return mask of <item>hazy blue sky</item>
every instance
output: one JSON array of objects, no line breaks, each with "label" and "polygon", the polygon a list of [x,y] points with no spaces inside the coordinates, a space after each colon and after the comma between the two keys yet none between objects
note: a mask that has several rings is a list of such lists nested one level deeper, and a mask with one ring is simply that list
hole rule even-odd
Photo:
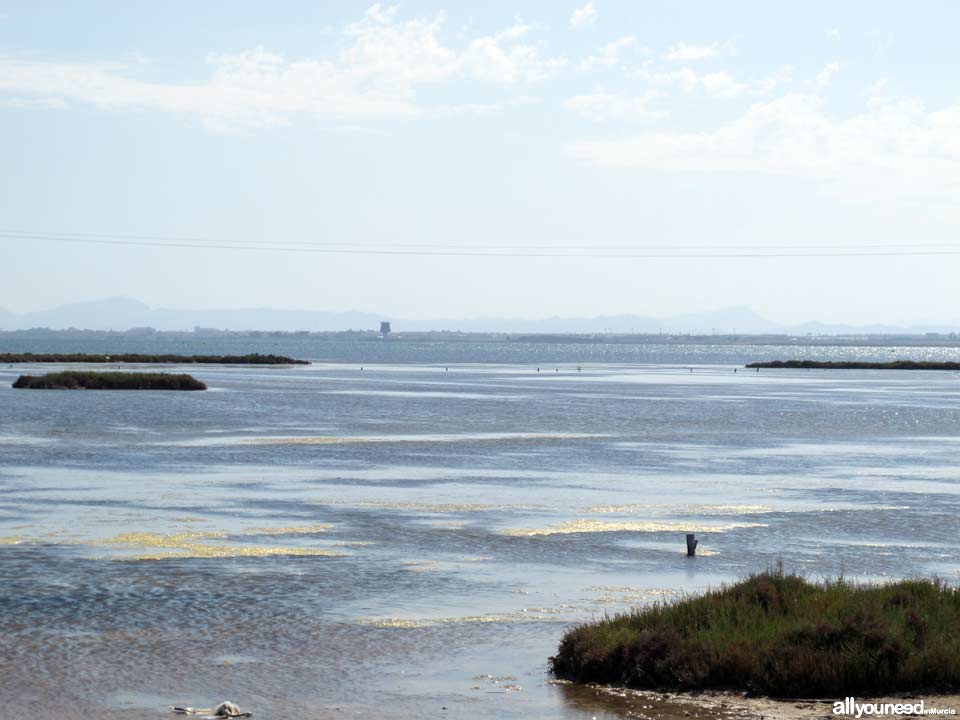
[{"label": "hazy blue sky", "polygon": [[[960,254],[960,205],[960,88],[956,80],[960,2],[701,2],[620,0],[374,5],[351,2],[0,2],[0,234],[0,306],[17,312],[123,293],[165,307],[269,306],[329,310],[360,309],[407,317],[632,313],[662,315],[745,303],[777,321],[822,320],[861,322],[960,321]],[[23,232],[195,238],[187,243],[357,249],[528,253],[538,257],[349,254],[72,243],[15,237]],[[559,251],[634,254],[681,253],[925,252],[942,254],[799,258],[542,257]]]}]

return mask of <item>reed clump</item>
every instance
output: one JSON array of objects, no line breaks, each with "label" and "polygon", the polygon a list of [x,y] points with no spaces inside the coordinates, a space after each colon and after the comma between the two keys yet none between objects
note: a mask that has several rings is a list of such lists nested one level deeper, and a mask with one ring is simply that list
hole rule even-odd
[{"label": "reed clump", "polygon": [[554,674],[581,682],[612,683],[635,687],[684,690],[735,689],[779,697],[841,697],[856,694],[960,689],[960,589],[939,580],[910,580],[877,586],[856,584],[842,579],[815,584],[795,575],[767,572],[699,596],[655,605],[575,627],[565,635],[551,664]]},{"label": "reed clump", "polygon": [[207,390],[207,385],[188,374],[143,373],[63,371],[39,376],[22,375],[14,382],[13,387],[20,389],[46,389],[69,390],[85,389],[108,390]]},{"label": "reed clump", "polygon": [[766,369],[870,369],[893,370],[941,370],[960,371],[960,362],[948,361],[926,361],[898,360],[887,362],[848,361],[781,360],[749,363],[745,367],[753,369],[757,368]]}]

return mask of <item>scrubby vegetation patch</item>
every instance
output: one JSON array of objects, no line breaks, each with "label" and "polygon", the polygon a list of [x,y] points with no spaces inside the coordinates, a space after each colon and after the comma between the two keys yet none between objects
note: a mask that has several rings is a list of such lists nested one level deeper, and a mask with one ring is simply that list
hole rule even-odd
[{"label": "scrubby vegetation patch", "polygon": [[621,684],[633,687],[688,690],[733,688],[782,697],[845,697],[849,694],[960,689],[960,589],[941,581],[909,580],[878,586],[861,585],[841,580],[816,584],[797,576],[773,572],[756,575],[736,584],[671,603],[661,603],[574,628],[567,633],[551,663],[554,674],[578,681]]},{"label": "scrubby vegetation patch", "polygon": [[111,390],[206,390],[207,386],[202,382],[187,374],[143,373],[66,371],[38,376],[22,375],[14,382],[13,387],[20,389],[56,389],[61,390],[88,389]]},{"label": "scrubby vegetation patch", "polygon": [[888,362],[832,361],[793,360],[778,360],[766,362],[756,362],[745,365],[747,368],[778,369],[871,369],[894,370],[945,370],[960,371],[960,362],[944,361],[925,361],[899,360]]}]

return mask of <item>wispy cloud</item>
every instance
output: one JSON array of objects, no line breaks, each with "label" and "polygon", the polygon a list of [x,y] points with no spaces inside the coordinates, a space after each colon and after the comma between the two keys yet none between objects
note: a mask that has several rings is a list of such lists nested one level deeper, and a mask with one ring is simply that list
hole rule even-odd
[{"label": "wispy cloud", "polygon": [[727,98],[735,97],[744,93],[750,87],[745,83],[740,81],[727,71],[719,71],[707,73],[699,73],[689,68],[683,68],[676,70],[668,70],[646,67],[637,72],[639,77],[653,84],[661,86],[672,86],[688,93],[700,91],[712,97]]},{"label": "wispy cloud", "polygon": [[634,36],[624,36],[602,46],[593,54],[584,59],[579,66],[581,70],[589,71],[595,68],[613,68],[621,66],[623,57],[627,52],[642,53],[650,52],[647,48],[642,47]]},{"label": "wispy cloud", "polygon": [[531,26],[519,23],[494,35],[477,38],[458,56],[458,71],[489,82],[508,85],[523,82],[535,82],[548,76],[565,66],[566,62],[565,58],[546,58],[542,56],[538,47],[532,44],[525,44],[518,42],[530,32]]},{"label": "wispy cloud", "polygon": [[651,108],[649,104],[660,95],[655,92],[649,92],[640,96],[627,96],[609,93],[599,87],[593,93],[571,97],[564,102],[565,107],[591,119],[602,120],[633,118],[659,119],[669,116],[666,111]]},{"label": "wispy cloud", "polygon": [[885,91],[889,83],[889,78],[881,78],[871,83],[863,93],[864,96],[875,100],[880,98]]},{"label": "wispy cloud", "polygon": [[260,47],[239,53],[210,55],[206,60],[212,72],[207,80],[193,84],[150,82],[137,78],[140,63],[86,63],[0,58],[0,91],[17,97],[54,99],[116,110],[129,108],[158,109],[198,117],[211,129],[251,128],[287,124],[297,114],[348,119],[414,115],[425,110],[416,97],[417,88],[468,77],[500,86],[537,82],[566,64],[563,58],[544,57],[540,46],[527,40],[531,27],[519,22],[493,35],[476,37],[460,48],[449,47],[439,39],[444,15],[399,21],[396,7],[372,6],[361,20],[348,25],[340,31],[346,48],[330,59],[289,59]]},{"label": "wispy cloud", "polygon": [[889,31],[871,30],[866,33],[867,38],[872,41],[874,48],[874,55],[878,57],[883,55],[895,46],[895,37],[893,33]]},{"label": "wispy cloud", "polygon": [[595,23],[598,17],[598,13],[593,1],[587,3],[573,12],[570,18],[569,23],[572,28],[578,29]]},{"label": "wispy cloud", "polygon": [[827,88],[831,83],[834,77],[840,70],[840,62],[834,61],[827,64],[815,78],[815,83],[818,88]]},{"label": "wispy cloud", "polygon": [[56,109],[67,109],[70,105],[60,98],[52,97],[40,97],[34,98],[16,97],[12,97],[5,100],[0,101],[0,105],[12,108],[22,109],[33,108]]},{"label": "wispy cloud", "polygon": [[794,68],[791,66],[783,66],[772,73],[762,78],[751,83],[751,94],[758,96],[766,96],[771,94],[777,89],[790,84],[793,80],[794,74]]},{"label": "wispy cloud", "polygon": [[732,44],[715,42],[708,45],[700,45],[681,43],[673,44],[664,55],[664,60],[675,62],[689,62],[710,59],[735,53]]},{"label": "wispy cloud", "polygon": [[768,102],[754,104],[739,117],[712,130],[696,132],[670,131],[647,132],[623,138],[588,141],[576,144],[573,151],[586,162],[603,167],[673,169],[703,171],[746,171],[821,178],[848,194],[930,199],[936,197],[956,207],[960,180],[960,104],[931,113],[918,102],[903,99],[870,101],[862,112],[848,117],[837,117],[827,113],[819,96],[793,93]]}]

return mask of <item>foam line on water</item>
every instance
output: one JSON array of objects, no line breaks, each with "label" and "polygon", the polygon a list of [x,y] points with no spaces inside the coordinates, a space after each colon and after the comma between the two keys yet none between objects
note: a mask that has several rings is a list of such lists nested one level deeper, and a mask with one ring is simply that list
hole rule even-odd
[{"label": "foam line on water", "polygon": [[735,529],[768,527],[762,523],[744,523],[708,524],[686,521],[638,521],[610,522],[582,519],[561,522],[544,528],[517,528],[504,530],[503,534],[516,537],[530,537],[566,534],[616,532],[631,532],[652,533],[665,532],[694,533],[727,532]]},{"label": "foam line on water", "polygon": [[365,443],[469,443],[473,442],[522,441],[580,439],[593,439],[610,437],[605,435],[585,433],[474,433],[472,434],[446,434],[363,436],[332,436],[255,438],[239,439],[238,444],[266,445],[287,444],[342,444]]}]

